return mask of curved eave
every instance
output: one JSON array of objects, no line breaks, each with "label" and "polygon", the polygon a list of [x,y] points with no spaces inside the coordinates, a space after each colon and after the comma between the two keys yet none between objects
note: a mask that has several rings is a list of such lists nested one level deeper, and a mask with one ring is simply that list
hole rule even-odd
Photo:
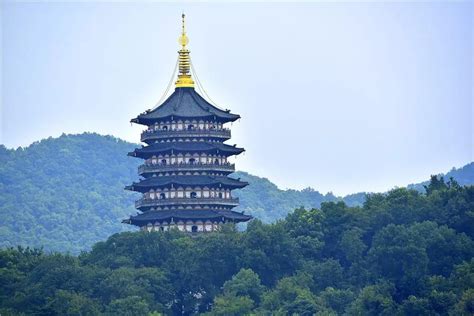
[{"label": "curved eave", "polygon": [[213,105],[206,100],[195,91],[194,88],[176,88],[174,92],[159,106],[152,110],[142,113],[135,118],[130,122],[145,125],[150,125],[156,122],[170,120],[172,117],[176,119],[214,119],[223,122],[232,122],[240,118],[240,116],[232,113],[228,110],[222,110]]},{"label": "curved eave", "polygon": [[144,179],[139,182],[125,187],[126,190],[134,191],[143,193],[147,192],[151,189],[158,188],[169,188],[170,186],[177,187],[195,187],[197,186],[215,188],[221,188],[238,189],[243,188],[248,185],[248,182],[240,181],[240,179],[236,179],[225,177],[197,176],[162,176],[160,177],[151,177]]},{"label": "curved eave", "polygon": [[123,220],[122,223],[140,226],[146,225],[148,223],[161,222],[165,221],[169,223],[172,219],[174,222],[190,220],[216,221],[222,222],[222,220],[234,222],[244,222],[253,218],[252,216],[234,211],[224,210],[167,210],[165,211],[151,211],[133,216],[128,219]]},{"label": "curved eave", "polygon": [[234,122],[242,117],[240,115],[236,114],[229,113],[229,117],[223,117],[215,115],[197,116],[190,116],[170,115],[154,118],[148,118],[145,113],[134,118],[129,121],[132,123],[148,126],[155,124],[156,122],[169,121],[173,118],[173,120],[204,120],[206,119],[211,120],[215,118],[215,120],[224,123]]},{"label": "curved eave", "polygon": [[[215,146],[212,144],[208,148],[196,146],[193,146],[197,143],[188,143],[185,142],[181,143],[173,143],[170,145],[161,145],[160,143],[140,148],[138,148],[133,151],[128,153],[128,156],[136,157],[146,159],[158,154],[175,152],[173,153],[179,153],[212,152],[224,154],[228,156],[236,155],[240,154],[246,150],[243,148],[236,147],[222,144]],[[207,145],[210,143],[202,143]]]}]

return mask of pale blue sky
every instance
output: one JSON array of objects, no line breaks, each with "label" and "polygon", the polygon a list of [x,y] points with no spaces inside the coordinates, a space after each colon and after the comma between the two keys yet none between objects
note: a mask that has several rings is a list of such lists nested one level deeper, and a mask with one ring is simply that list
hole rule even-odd
[{"label": "pale blue sky", "polygon": [[129,120],[158,101],[166,88],[175,63],[181,11],[187,12],[192,60],[203,85],[212,99],[221,106],[241,115],[242,120],[233,124],[233,139],[228,143],[245,147],[247,152],[236,160],[238,169],[269,178],[283,188],[301,188],[309,186],[321,191],[343,194],[361,191],[379,191],[427,179],[430,174],[445,171],[473,160],[473,6],[471,2],[401,3],[195,3],[33,3],[4,1],[2,5],[2,81],[0,142],[9,147],[24,146],[46,137],[88,131],[114,135],[129,141],[139,142],[140,126],[130,127]]}]

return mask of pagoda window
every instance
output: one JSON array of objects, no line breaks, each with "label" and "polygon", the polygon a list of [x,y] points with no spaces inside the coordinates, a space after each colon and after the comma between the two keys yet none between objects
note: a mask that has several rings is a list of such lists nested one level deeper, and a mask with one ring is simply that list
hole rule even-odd
[{"label": "pagoda window", "polygon": [[196,159],[194,158],[190,158],[189,161],[190,164],[195,164],[196,163]]},{"label": "pagoda window", "polygon": [[160,193],[159,197],[160,195],[160,199],[166,199],[166,197],[165,193]]},{"label": "pagoda window", "polygon": [[191,192],[190,195],[191,198],[197,198],[197,193],[195,192]]},{"label": "pagoda window", "polygon": [[219,165],[219,160],[217,157],[214,161],[215,164],[218,165]]},{"label": "pagoda window", "polygon": [[188,130],[193,130],[194,129],[194,125],[193,124],[189,124],[188,126]]},{"label": "pagoda window", "polygon": [[166,159],[162,159],[161,161],[161,165],[162,164],[166,165],[167,164],[167,160]]},{"label": "pagoda window", "polygon": [[198,227],[195,225],[193,225],[191,229],[191,230],[193,233],[198,232]]},{"label": "pagoda window", "polygon": [[219,192],[218,195],[219,198],[223,198],[223,196],[222,192]]},{"label": "pagoda window", "polygon": [[168,131],[166,130],[168,130],[168,126],[164,125],[166,126],[162,126],[162,130]]}]

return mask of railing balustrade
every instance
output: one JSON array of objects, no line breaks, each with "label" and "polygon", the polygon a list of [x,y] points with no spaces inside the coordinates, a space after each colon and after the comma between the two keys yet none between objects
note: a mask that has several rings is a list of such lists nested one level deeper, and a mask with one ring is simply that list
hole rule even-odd
[{"label": "railing balustrade", "polygon": [[174,129],[166,129],[146,130],[142,132],[141,137],[141,141],[152,138],[177,137],[197,136],[212,137],[216,137],[229,138],[231,137],[231,133],[230,129],[226,128],[219,129],[199,128],[195,128],[191,129],[180,129],[182,130]]},{"label": "railing balustrade", "polygon": [[206,163],[196,162],[192,163],[184,162],[179,163],[168,163],[170,164],[158,163],[155,164],[151,163],[147,163],[139,167],[139,172],[140,174],[148,172],[157,172],[173,170],[200,170],[211,169],[221,171],[219,170],[230,171],[235,171],[235,164],[227,163],[218,164],[214,163]]},{"label": "railing balustrade", "polygon": [[193,198],[189,197],[184,198],[154,198],[156,199],[148,198],[144,198],[140,199],[135,202],[135,208],[146,207],[158,206],[171,205],[182,204],[191,205],[204,204],[208,203],[208,204],[231,205],[239,205],[239,198],[229,198],[207,197],[206,198],[200,197]]}]

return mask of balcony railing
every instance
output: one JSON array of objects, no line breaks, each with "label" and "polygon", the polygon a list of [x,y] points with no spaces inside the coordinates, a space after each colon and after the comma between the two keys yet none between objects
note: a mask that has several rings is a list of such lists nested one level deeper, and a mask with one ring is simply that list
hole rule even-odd
[{"label": "balcony railing", "polygon": [[153,164],[144,164],[139,167],[139,174],[159,172],[174,171],[193,171],[212,170],[224,172],[233,172],[235,169],[235,164],[227,163],[220,164],[210,163],[202,163],[198,162],[192,163],[186,163],[177,163],[165,164],[161,163]]},{"label": "balcony railing", "polygon": [[238,206],[239,202],[239,198],[219,198],[215,197],[207,198],[201,198],[198,197],[194,198],[171,198],[159,199],[143,198],[135,202],[135,208],[149,207],[164,206],[189,205],[199,205],[204,204],[215,205]]},{"label": "balcony railing", "polygon": [[210,137],[223,138],[227,139],[231,137],[231,133],[230,129],[225,128],[221,129],[208,129],[192,128],[194,129],[173,130],[169,129],[167,130],[163,129],[151,130],[146,130],[142,132],[141,137],[141,141],[144,141],[152,139],[159,139],[173,137]]}]

